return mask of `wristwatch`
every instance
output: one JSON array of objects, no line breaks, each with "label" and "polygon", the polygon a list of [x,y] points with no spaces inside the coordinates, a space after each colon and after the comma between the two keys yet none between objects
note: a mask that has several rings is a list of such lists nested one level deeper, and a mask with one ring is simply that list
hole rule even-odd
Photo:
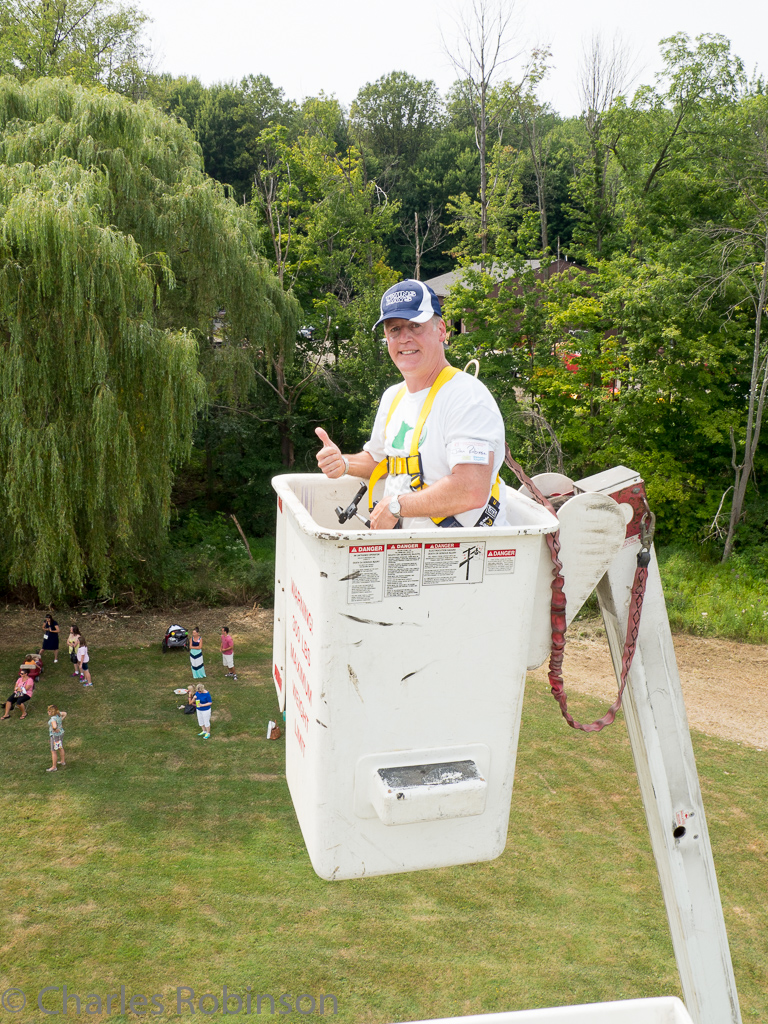
[{"label": "wristwatch", "polygon": [[402,517],[401,507],[400,505],[399,498],[400,497],[396,496],[390,500],[388,507],[391,514],[400,520]]}]

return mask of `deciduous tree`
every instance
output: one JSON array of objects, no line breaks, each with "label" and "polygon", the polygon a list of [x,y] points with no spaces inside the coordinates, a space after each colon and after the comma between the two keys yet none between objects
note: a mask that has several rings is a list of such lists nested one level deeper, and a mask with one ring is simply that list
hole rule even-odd
[{"label": "deciduous tree", "polygon": [[136,5],[109,0],[7,0],[0,9],[0,73],[9,74],[25,82],[43,76],[68,76],[83,84],[96,82],[136,98],[144,92],[151,65],[150,49],[142,34],[144,25],[149,19]]},{"label": "deciduous tree", "polygon": [[298,309],[256,253],[258,227],[203,173],[199,149],[187,127],[150,106],[55,79],[42,78],[28,85],[0,79],[0,520],[10,581],[33,585],[44,600],[63,593],[78,594],[87,581],[109,593],[114,555],[144,555],[161,540],[168,521],[172,474],[189,452],[196,415],[206,400],[205,382],[198,370],[198,346],[206,342],[215,310],[225,307],[228,331],[224,350],[277,343],[274,339],[295,333]]},{"label": "deciduous tree", "polygon": [[358,141],[359,148],[369,149],[377,160],[380,170],[377,176],[381,186],[388,189],[422,158],[424,150],[433,144],[435,136],[445,121],[444,104],[434,83],[430,80],[422,81],[404,72],[395,71],[361,88],[351,106],[350,113],[351,128]]},{"label": "deciduous tree", "polygon": [[237,82],[215,83],[206,87],[196,78],[161,76],[151,83],[152,97],[161,109],[182,118],[194,132],[201,146],[206,173],[218,181],[231,187],[237,200],[244,203],[250,201],[255,171],[266,156],[258,143],[259,134],[271,124],[292,125],[296,108],[266,75],[250,75]]}]

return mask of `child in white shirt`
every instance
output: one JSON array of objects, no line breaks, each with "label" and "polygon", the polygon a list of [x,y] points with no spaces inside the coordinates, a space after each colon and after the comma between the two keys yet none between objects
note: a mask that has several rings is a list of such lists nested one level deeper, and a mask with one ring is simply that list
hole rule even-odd
[{"label": "child in white shirt", "polygon": [[78,669],[81,681],[85,680],[83,683],[84,687],[88,687],[92,686],[91,675],[89,669],[89,657],[88,648],[84,637],[80,635],[80,645],[77,650],[78,664]]}]

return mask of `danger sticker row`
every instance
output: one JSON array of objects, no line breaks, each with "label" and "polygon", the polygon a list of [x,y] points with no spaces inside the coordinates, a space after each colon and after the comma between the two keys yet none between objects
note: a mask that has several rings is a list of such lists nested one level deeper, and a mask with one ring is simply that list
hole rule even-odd
[{"label": "danger sticker row", "polygon": [[401,598],[419,595],[422,587],[481,583],[485,575],[514,574],[516,550],[512,548],[489,548],[486,542],[403,542],[399,543],[351,545],[349,549],[348,582],[348,604],[380,602],[384,597]]}]

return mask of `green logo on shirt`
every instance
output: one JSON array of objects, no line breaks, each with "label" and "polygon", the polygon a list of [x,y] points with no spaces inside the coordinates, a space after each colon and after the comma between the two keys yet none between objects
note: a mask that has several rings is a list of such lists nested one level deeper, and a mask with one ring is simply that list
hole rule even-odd
[{"label": "green logo on shirt", "polygon": [[[401,450],[405,450],[406,446],[405,440],[407,435],[415,428],[408,424],[403,420],[397,433],[392,442],[392,447]],[[426,424],[425,424],[420,438],[418,447],[421,448],[423,446],[427,433]]]},{"label": "green logo on shirt", "polygon": [[392,442],[392,446],[397,449],[404,450],[405,446],[405,438],[408,432],[410,432],[413,428],[404,421],[402,421],[398,432]]}]

